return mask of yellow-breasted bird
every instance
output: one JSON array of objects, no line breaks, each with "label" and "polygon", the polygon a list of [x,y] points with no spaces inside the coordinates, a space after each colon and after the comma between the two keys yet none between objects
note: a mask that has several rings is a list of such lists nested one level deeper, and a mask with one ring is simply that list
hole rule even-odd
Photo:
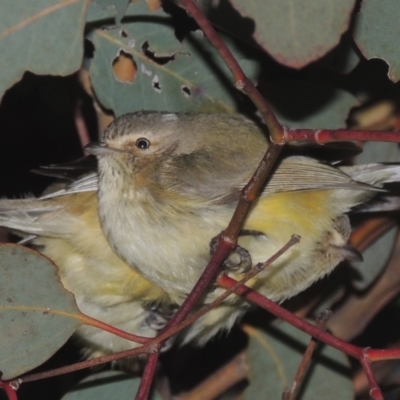
[{"label": "yellow-breasted bird", "polygon": [[[174,302],[181,303],[193,287],[210,259],[209,242],[226,227],[236,206],[242,188],[250,178],[268,146],[267,139],[255,123],[239,115],[190,113],[172,113],[147,111],[124,115],[116,120],[106,129],[100,143],[89,145],[86,151],[97,156],[99,163],[98,197],[100,221],[105,235],[114,251],[129,265],[166,292]],[[300,242],[247,284],[277,303],[297,294],[328,273],[343,259],[357,257],[356,253],[347,243],[350,232],[349,220],[346,214],[351,208],[369,200],[378,192],[384,183],[400,180],[400,167],[375,164],[337,168],[310,158],[297,156],[285,158],[281,161],[250,212],[239,240],[239,245],[248,251],[254,263],[265,261],[282,247],[294,233],[302,236]],[[216,309],[207,318],[209,335],[214,335],[220,326],[230,326],[240,313],[240,306],[246,304],[243,300],[233,296],[224,303],[226,308]],[[203,301],[209,302],[221,291],[212,289]],[[238,272],[229,272],[235,279],[241,278]],[[200,333],[192,329],[191,338]]]},{"label": "yellow-breasted bird", "polygon": [[[190,291],[210,258],[209,241],[226,227],[239,198],[240,190],[250,177],[268,146],[266,138],[254,123],[240,116],[228,114],[208,114],[140,112],[119,117],[106,131],[100,144],[90,146],[88,150],[99,157],[99,174],[89,174],[66,188],[37,199],[0,200],[0,224],[22,235],[35,235],[33,243],[59,266],[62,282],[76,297],[79,308],[88,315],[138,335],[153,336],[157,333],[153,319],[158,317],[146,305],[181,303]],[[283,246],[293,233],[300,234],[303,240],[248,284],[275,301],[281,301],[298,293],[329,272],[343,259],[358,256],[347,244],[350,228],[346,212],[375,195],[383,183],[398,180],[400,167],[375,164],[336,168],[307,157],[289,157],[282,161],[248,216],[238,244],[249,251],[253,262],[264,261]],[[249,305],[242,298],[232,297],[182,332],[182,342],[204,343],[222,329],[229,329]],[[93,328],[81,327],[78,334],[86,344],[88,356],[126,349],[136,345]],[[202,301],[209,302],[221,291],[213,287]],[[241,278],[240,273],[232,271],[231,276]]]}]

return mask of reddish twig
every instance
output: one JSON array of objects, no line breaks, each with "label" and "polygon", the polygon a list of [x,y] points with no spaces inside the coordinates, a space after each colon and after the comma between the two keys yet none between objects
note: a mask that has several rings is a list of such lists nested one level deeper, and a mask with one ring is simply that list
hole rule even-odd
[{"label": "reddish twig", "polygon": [[146,366],[143,372],[140,385],[135,397],[137,399],[147,399],[149,395],[156,368],[157,363],[159,358],[160,350],[161,346],[159,345],[156,350],[153,354],[149,354]]},{"label": "reddish twig", "polygon": [[84,324],[89,325],[108,332],[125,339],[141,344],[149,344],[152,340],[152,338],[143,337],[126,332],[96,319],[90,317],[82,313],[79,318]]},{"label": "reddish twig", "polygon": [[[377,349],[366,349],[355,346],[332,335],[305,321],[253,290],[245,286],[242,286],[234,291],[270,312],[274,315],[280,318],[317,339],[339,350],[360,361],[368,378],[371,390],[371,395],[375,399],[380,399],[381,394],[373,376],[371,379],[372,372],[369,363],[372,361],[377,361],[391,359],[400,359],[400,349],[383,350]],[[223,287],[228,288],[235,286],[237,281],[225,275],[218,278],[218,284]],[[366,362],[365,357],[368,357],[368,363]]]},{"label": "reddish twig", "polygon": [[314,142],[322,145],[328,143],[346,141],[377,141],[396,142],[400,142],[400,133],[396,132],[387,132],[377,131],[359,130],[339,129],[335,130],[317,129],[293,129],[285,128],[284,135],[282,141],[284,144],[293,141],[301,141]]},{"label": "reddish twig", "polygon": [[[353,357],[358,358],[360,350],[358,347],[344,341],[320,329],[295,315],[257,292],[246,286],[242,286],[236,290],[236,293],[241,295],[256,304],[270,312],[274,315],[280,318],[317,339],[322,341],[336,348],[345,352]],[[237,281],[225,275],[219,277],[217,284],[225,288],[229,288],[236,285]]]},{"label": "reddish twig", "polygon": [[370,360],[368,356],[368,349],[364,349],[359,359],[360,362],[366,375],[370,388],[370,397],[375,400],[384,400],[382,393],[376,381],[375,377],[371,368],[371,364]]},{"label": "reddish twig", "polygon": [[134,349],[133,349],[104,356],[84,361],[70,365],[54,369],[47,371],[34,374],[30,374],[19,378],[10,382],[22,383],[31,382],[43,379],[51,378],[57,376],[100,365],[126,357],[134,356],[148,352],[154,352],[155,343],[150,343]]},{"label": "reddish twig", "polygon": [[[311,361],[312,356],[315,350],[318,341],[312,337],[300,363],[291,388],[287,390],[283,393],[282,400],[294,400],[297,394],[309,365]],[[327,321],[331,314],[331,310],[326,310],[318,314],[316,322],[316,326],[320,329],[324,329]]]},{"label": "reddish twig", "polygon": [[246,76],[238,63],[226,45],[221,39],[213,27],[193,0],[180,0],[186,10],[197,23],[215,48],[231,72],[235,81],[235,87],[246,93],[259,110],[268,128],[271,139],[274,143],[282,143],[283,133],[283,128],[277,119],[272,109],[251,81]]},{"label": "reddish twig", "polygon": [[75,109],[74,116],[74,120],[78,135],[79,139],[82,149],[91,141],[87,126],[83,115],[81,109],[80,104],[76,104]]},{"label": "reddish twig", "polygon": [[16,392],[16,390],[18,387],[18,385],[16,386],[13,385],[12,382],[2,381],[0,378],[0,388],[2,388],[5,392],[7,396],[8,400],[18,400]]}]

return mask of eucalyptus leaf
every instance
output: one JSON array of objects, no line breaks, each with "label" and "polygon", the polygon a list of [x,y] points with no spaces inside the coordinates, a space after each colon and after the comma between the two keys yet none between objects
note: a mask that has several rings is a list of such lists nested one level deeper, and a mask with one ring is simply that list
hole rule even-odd
[{"label": "eucalyptus leaf", "polygon": [[94,4],[95,3],[102,8],[108,10],[112,10],[113,13],[115,9],[116,20],[116,24],[120,24],[121,20],[123,17],[130,1],[131,0],[94,0]]},{"label": "eucalyptus leaf", "polygon": [[11,379],[42,364],[60,348],[82,323],[77,318],[80,314],[72,294],[62,286],[56,267],[50,260],[35,251],[19,245],[11,244],[0,244],[0,251],[0,353],[0,369],[3,374],[1,379]]},{"label": "eucalyptus leaf", "polygon": [[[310,341],[310,337],[289,324],[277,321],[272,325],[268,332],[256,328],[244,329],[250,336],[248,349],[249,377],[249,385],[244,393],[243,400],[264,399],[280,399],[284,390],[288,389],[292,383],[306,347]],[[350,377],[350,371],[346,355],[331,347],[321,345],[314,355],[313,360],[304,380],[303,385],[296,399],[322,399],[326,400],[349,399],[353,398],[352,383]]]},{"label": "eucalyptus leaf", "polygon": [[83,56],[83,34],[85,23],[85,17],[88,0],[72,0],[68,1],[50,0],[21,1],[9,0],[3,0],[1,4],[0,23],[0,51],[1,55],[0,62],[0,99],[6,90],[21,79],[24,73],[28,71],[38,74],[60,75],[64,76],[71,74],[80,68]]},{"label": "eucalyptus leaf", "polygon": [[[106,399],[131,400],[134,396],[138,389],[140,384],[140,378],[126,375],[120,372],[114,371],[105,371],[90,376],[82,381],[61,399],[64,400],[99,400]],[[149,400],[163,400],[155,391],[149,396]]]},{"label": "eucalyptus leaf", "polygon": [[300,68],[322,57],[339,43],[341,36],[349,27],[352,12],[355,4],[355,0],[336,0],[332,1],[310,0],[251,0],[245,1],[231,0],[232,5],[243,15],[252,18],[255,22],[255,29],[254,38],[274,59],[284,65],[296,68]]},{"label": "eucalyptus leaf", "polygon": [[361,52],[367,59],[380,58],[384,60],[389,66],[388,76],[392,81],[396,82],[400,80],[400,64],[399,62],[400,48],[399,38],[400,34],[400,4],[398,0],[366,0],[361,3],[361,9],[357,16],[354,34],[355,40]]},{"label": "eucalyptus leaf", "polygon": [[[110,27],[103,29],[96,29],[87,36],[94,44],[94,56],[91,60],[89,70],[92,84],[98,98],[104,107],[113,110],[116,116],[143,109],[177,111],[193,108],[198,101],[214,102],[218,108],[231,109],[236,105],[235,96],[238,92],[234,87],[231,75],[215,50],[199,30],[190,34],[181,42],[176,39],[171,18],[160,9],[154,12],[150,12],[145,2],[141,1],[129,6],[121,27]],[[228,39],[227,43],[231,48],[236,58],[250,78],[255,78],[258,73],[257,64],[245,58]],[[120,78],[113,67],[120,57],[126,61],[124,67],[132,78],[125,80]]]}]

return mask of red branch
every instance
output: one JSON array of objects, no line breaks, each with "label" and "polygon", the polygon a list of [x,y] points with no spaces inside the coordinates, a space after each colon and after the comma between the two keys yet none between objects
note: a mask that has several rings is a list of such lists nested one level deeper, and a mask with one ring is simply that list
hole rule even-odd
[{"label": "red branch", "polygon": [[[359,360],[367,376],[368,381],[370,385],[370,394],[373,399],[379,400],[383,400],[382,394],[377,384],[370,366],[370,362],[391,359],[400,359],[400,349],[382,350],[377,349],[363,348],[357,347],[330,334],[305,321],[253,290],[245,286],[240,286],[235,292],[270,312],[277,317],[287,322],[317,339]],[[225,275],[221,275],[218,280],[218,284],[225,288],[230,288],[237,284],[237,281]]]},{"label": "red branch", "polygon": [[11,383],[6,381],[2,381],[0,378],[0,388],[4,389],[4,390],[6,393],[8,400],[18,400],[16,392]]},{"label": "red branch", "polygon": [[141,344],[147,344],[151,342],[152,338],[143,337],[129,333],[98,320],[90,317],[83,313],[80,319],[84,324],[92,326],[118,336],[125,339]]},{"label": "red branch", "polygon": [[344,129],[330,130],[321,129],[317,130],[313,129],[292,129],[286,128],[284,132],[283,143],[287,143],[293,141],[303,141],[314,142],[322,145],[330,142],[353,141],[373,141],[396,142],[400,142],[400,133],[396,132],[383,132],[377,131],[355,130]]},{"label": "red branch", "polygon": [[[317,339],[334,347],[345,352],[355,358],[358,358],[360,354],[360,348],[344,341],[322,330],[297,316],[255,291],[246,286],[242,286],[236,290],[236,293],[241,295],[256,304],[270,312],[274,315],[280,318]],[[219,285],[225,288],[229,288],[237,283],[235,280],[225,275],[221,275],[218,280]]]},{"label": "red branch", "polygon": [[246,77],[242,69],[226,45],[221,39],[213,27],[193,0],[180,0],[186,10],[197,23],[215,48],[231,72],[234,78],[236,87],[246,93],[259,110],[269,130],[270,135],[273,142],[282,144],[283,132],[283,128],[277,119],[272,109],[250,80]]},{"label": "red branch", "polygon": [[370,387],[370,395],[372,399],[377,400],[384,400],[384,398],[380,389],[377,384],[375,377],[371,368],[371,364],[368,355],[367,356],[368,349],[364,349],[361,354],[359,358],[359,360],[367,377]]}]

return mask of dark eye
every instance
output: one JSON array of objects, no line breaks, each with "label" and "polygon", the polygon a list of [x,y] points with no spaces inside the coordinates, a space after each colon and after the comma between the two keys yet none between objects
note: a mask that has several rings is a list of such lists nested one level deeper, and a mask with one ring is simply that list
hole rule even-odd
[{"label": "dark eye", "polygon": [[136,142],[136,147],[138,147],[140,149],[145,149],[149,148],[151,144],[149,140],[145,138],[139,138]]}]

